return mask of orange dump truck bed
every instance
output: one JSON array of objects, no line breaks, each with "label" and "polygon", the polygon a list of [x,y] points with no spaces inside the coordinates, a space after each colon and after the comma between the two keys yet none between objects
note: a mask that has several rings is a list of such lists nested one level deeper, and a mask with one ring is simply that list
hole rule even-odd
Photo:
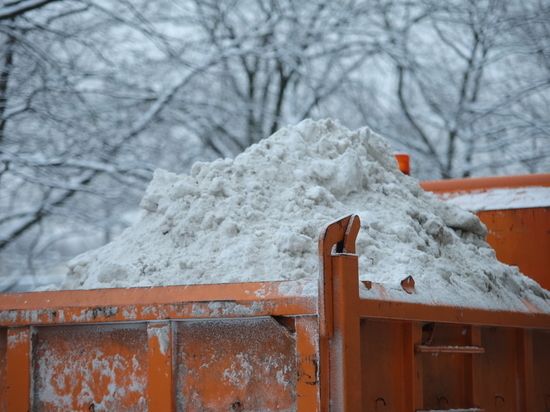
[{"label": "orange dump truck bed", "polygon": [[[509,312],[404,302],[388,299],[382,285],[363,282],[377,297],[366,299],[360,297],[355,239],[360,225],[357,217],[350,216],[328,226],[321,234],[319,246],[323,267],[318,281],[297,281],[29,293],[0,295],[0,411],[369,411],[548,411],[550,407],[550,315],[527,305],[525,312]],[[414,280],[410,277],[401,284],[406,291],[414,294]]]}]

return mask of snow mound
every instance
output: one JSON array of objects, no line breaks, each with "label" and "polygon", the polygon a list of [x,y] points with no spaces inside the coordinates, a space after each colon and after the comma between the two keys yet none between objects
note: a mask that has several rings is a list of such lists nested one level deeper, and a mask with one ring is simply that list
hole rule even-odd
[{"label": "snow mound", "polygon": [[550,310],[546,300],[549,294],[536,283],[520,274],[517,269],[498,262],[493,251],[484,240],[486,229],[476,216],[458,207],[446,203],[423,191],[415,180],[400,172],[387,142],[367,128],[351,131],[332,120],[315,121],[307,120],[295,126],[287,127],[248,149],[233,160],[227,159],[195,164],[189,175],[178,175],[158,169],[140,205],[144,212],[139,221],[110,244],[79,256],[69,263],[69,273],[61,288],[80,289],[258,281],[312,278],[318,277],[317,239],[320,229],[328,223],[344,215],[355,213],[360,216],[362,225],[357,242],[361,279],[384,283],[391,288],[409,275],[415,279],[417,292],[413,297],[402,292],[403,298],[465,306],[526,310],[520,298],[527,298],[543,310]]}]

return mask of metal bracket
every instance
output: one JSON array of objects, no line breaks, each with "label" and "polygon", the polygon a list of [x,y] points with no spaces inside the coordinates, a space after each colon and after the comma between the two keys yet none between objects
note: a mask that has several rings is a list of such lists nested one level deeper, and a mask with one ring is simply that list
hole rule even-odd
[{"label": "metal bracket", "polygon": [[319,254],[321,258],[320,267],[318,308],[320,332],[320,337],[331,337],[334,331],[333,318],[333,297],[332,274],[332,256],[340,254],[355,254],[356,248],[355,242],[360,228],[360,220],[358,216],[352,214],[329,224],[321,231],[319,238]]}]

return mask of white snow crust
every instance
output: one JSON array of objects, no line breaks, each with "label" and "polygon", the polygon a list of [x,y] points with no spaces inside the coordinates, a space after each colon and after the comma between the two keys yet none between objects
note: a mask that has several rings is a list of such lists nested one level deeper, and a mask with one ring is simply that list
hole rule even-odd
[{"label": "white snow crust", "polygon": [[[357,243],[361,279],[383,283],[393,298],[455,305],[526,311],[520,298],[526,298],[543,311],[550,311],[550,294],[532,280],[520,274],[517,269],[498,262],[493,251],[485,241],[486,229],[476,216],[456,206],[446,203],[421,189],[416,180],[401,173],[386,141],[367,128],[351,131],[332,120],[306,121],[287,127],[248,149],[234,159],[220,159],[210,163],[195,163],[189,175],[179,175],[158,169],[140,205],[144,211],[139,221],[111,243],[101,248],[84,253],[71,261],[62,289],[81,289],[281,280],[319,277],[317,243],[319,232],[327,223],[350,213],[359,214],[362,223]],[[398,284],[411,274],[416,282],[416,293],[408,296]],[[369,291],[361,290],[364,297],[369,298]]]},{"label": "white snow crust", "polygon": [[550,187],[546,187],[532,186],[534,187],[512,188],[493,188],[485,190],[478,190],[471,192],[461,192],[443,193],[437,194],[438,197],[448,202],[462,207],[471,211],[518,209],[544,207],[550,207]]}]

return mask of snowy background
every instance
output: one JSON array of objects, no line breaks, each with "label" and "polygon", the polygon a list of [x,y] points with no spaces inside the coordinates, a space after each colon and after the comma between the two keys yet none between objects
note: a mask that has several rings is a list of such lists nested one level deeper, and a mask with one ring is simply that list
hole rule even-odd
[{"label": "snowy background", "polygon": [[393,150],[411,154],[413,175],[420,180],[517,173],[549,173],[550,167],[550,5],[544,0],[420,1],[381,0],[369,1],[281,0],[206,1],[198,0],[6,0],[0,3],[0,290],[23,290],[64,278],[64,263],[83,251],[104,245],[139,218],[138,205],[157,167],[179,174],[189,172],[194,162],[234,157],[255,143],[283,127],[308,119],[334,118],[353,130],[366,125],[389,140]]}]

